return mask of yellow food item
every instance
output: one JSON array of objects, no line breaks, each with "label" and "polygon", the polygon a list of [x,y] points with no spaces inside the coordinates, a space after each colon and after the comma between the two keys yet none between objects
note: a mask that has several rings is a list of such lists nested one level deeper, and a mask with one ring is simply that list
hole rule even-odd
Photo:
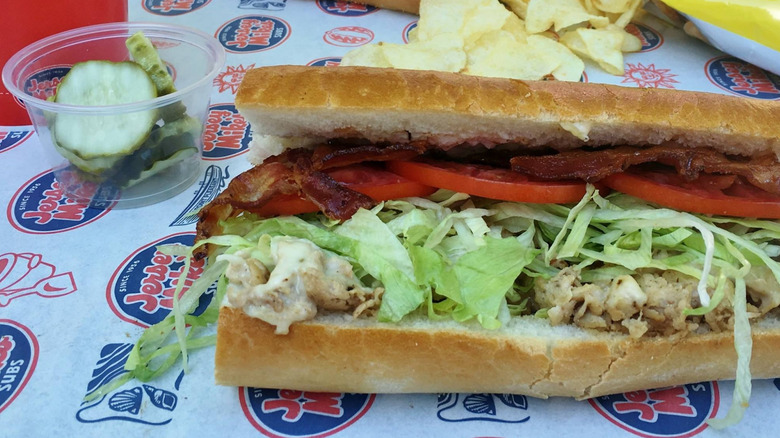
[{"label": "yellow food item", "polygon": [[639,0],[421,0],[417,27],[410,33],[408,44],[379,43],[363,46],[350,51],[342,58],[341,65],[353,65],[447,71],[483,76],[507,77],[528,80],[554,79],[569,81],[580,81],[585,65],[582,59],[589,59],[611,74],[622,75],[624,71],[623,53],[642,49],[638,39],[624,30],[641,4]]}]

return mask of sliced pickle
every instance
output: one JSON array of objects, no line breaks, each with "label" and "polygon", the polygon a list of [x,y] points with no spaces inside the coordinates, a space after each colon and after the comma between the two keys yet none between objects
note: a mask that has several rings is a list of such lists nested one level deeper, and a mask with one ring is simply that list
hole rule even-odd
[{"label": "sliced pickle", "polygon": [[[152,109],[122,114],[83,114],[75,112],[56,114],[51,132],[55,142],[62,148],[66,149],[87,162],[91,159],[128,155],[140,147],[148,136],[158,117],[157,111]],[[106,106],[154,99],[158,95],[154,84],[144,70],[133,62],[89,61],[75,64],[62,80],[57,89],[55,102],[59,103],[84,106]]]}]

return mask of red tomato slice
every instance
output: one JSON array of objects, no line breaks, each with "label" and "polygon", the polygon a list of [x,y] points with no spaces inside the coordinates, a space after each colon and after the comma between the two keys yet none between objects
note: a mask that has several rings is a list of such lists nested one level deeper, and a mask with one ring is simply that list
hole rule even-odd
[{"label": "red tomato slice", "polygon": [[572,203],[580,201],[586,192],[586,183],[579,181],[551,181],[535,180],[523,174],[509,170],[487,166],[428,160],[426,161],[389,161],[386,167],[393,172],[420,183],[450,190],[498,200],[533,203]]},{"label": "red tomato slice", "polygon": [[[601,181],[613,189],[659,205],[683,211],[698,213],[741,217],[780,218],[780,197],[740,181],[734,177],[712,176],[704,176],[690,183],[673,171],[649,170],[633,170],[609,176]],[[731,185],[727,184],[730,177]]]},{"label": "red tomato slice", "polygon": [[[435,192],[436,188],[413,181],[378,167],[367,165],[352,165],[326,171],[331,177],[353,190],[357,191],[366,195],[377,201],[419,196],[427,196]],[[292,215],[319,211],[317,206],[311,202],[296,195],[279,195],[260,208],[257,212],[260,216]]]}]

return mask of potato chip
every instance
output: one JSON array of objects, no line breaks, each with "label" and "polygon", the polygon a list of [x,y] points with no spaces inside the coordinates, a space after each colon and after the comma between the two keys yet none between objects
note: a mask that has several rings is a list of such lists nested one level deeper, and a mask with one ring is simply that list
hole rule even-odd
[{"label": "potato chip", "polygon": [[545,52],[559,59],[559,65],[551,73],[555,79],[562,81],[579,81],[582,77],[584,69],[584,62],[568,48],[564,45],[545,37],[538,35],[532,35],[528,37],[528,43],[534,46],[539,51]]},{"label": "potato chip", "polygon": [[621,52],[639,52],[642,48],[642,43],[640,39],[636,36],[628,32],[624,29],[614,25],[615,24],[611,24],[608,29],[623,33],[623,42],[621,48]]},{"label": "potato chip", "polygon": [[537,33],[547,31],[551,26],[556,31],[572,26],[587,22],[591,17],[578,0],[529,0],[525,18],[526,26],[526,30],[530,33]]},{"label": "potato chip", "polygon": [[458,33],[466,42],[475,40],[484,33],[499,29],[503,26],[507,18],[513,14],[496,0],[429,0],[420,4],[420,19],[418,23],[418,39],[423,40],[429,39],[436,35],[447,33]]},{"label": "potato chip", "polygon": [[631,4],[630,4],[628,9],[620,15],[621,16],[612,22],[617,26],[622,29],[626,27],[631,21],[636,14],[639,7],[642,3],[642,0],[631,0]]},{"label": "potato chip", "polygon": [[385,58],[392,67],[402,69],[431,70],[459,72],[466,66],[466,54],[463,48],[463,40],[459,35],[451,33],[436,36],[426,41],[418,41],[408,44],[386,44],[382,47]]},{"label": "potato chip", "polygon": [[358,47],[346,53],[342,58],[339,65],[346,66],[370,66],[388,68],[392,67],[391,65],[384,55],[383,49],[384,43],[377,44],[369,44]]},{"label": "potato chip", "polygon": [[560,60],[543,52],[537,52],[531,45],[518,42],[508,31],[498,30],[483,35],[472,45],[472,49],[467,52],[468,56],[466,67],[462,73],[481,76],[505,77],[530,80],[538,80],[551,73],[560,64]]},{"label": "potato chip", "polygon": [[611,74],[622,75],[624,71],[623,55],[621,50],[625,34],[615,30],[579,28],[573,31],[565,33],[561,38],[560,41],[574,52],[582,56],[590,59],[598,63],[601,68]]},{"label": "potato chip", "polygon": [[510,32],[518,41],[523,42],[527,39],[527,34],[525,28],[525,24],[522,19],[517,16],[513,14],[509,14],[506,21],[501,29]]},{"label": "potato chip", "polygon": [[629,10],[634,0],[592,0],[594,7],[601,11],[611,13],[615,13],[620,14],[625,12]]},{"label": "potato chip", "polygon": [[363,46],[347,53],[340,64],[461,72],[474,75],[505,77],[533,80],[546,79],[552,76],[557,80],[576,81],[581,79],[584,68],[583,58],[591,59],[611,74],[623,74],[623,52],[641,50],[640,40],[624,30],[643,0],[421,0],[418,24],[410,34],[406,45],[381,43]]},{"label": "potato chip", "polygon": [[536,35],[529,35],[525,43],[519,41],[510,33],[503,30],[486,33],[473,45],[471,50],[467,52],[468,60],[464,73],[473,75],[486,76],[505,77],[528,80],[540,80],[552,75],[559,80],[579,80],[584,68],[583,62],[562,45],[548,38]]},{"label": "potato chip", "polygon": [[515,15],[524,20],[526,16],[526,13],[528,5],[528,0],[501,0],[501,2],[515,14]]}]

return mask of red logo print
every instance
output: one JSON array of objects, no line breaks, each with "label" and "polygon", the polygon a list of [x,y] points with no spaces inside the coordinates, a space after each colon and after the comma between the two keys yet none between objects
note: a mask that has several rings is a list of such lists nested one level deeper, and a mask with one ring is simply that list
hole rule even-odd
[{"label": "red logo print", "polygon": [[690,404],[687,388],[683,386],[665,389],[649,391],[641,390],[624,394],[627,401],[616,402],[614,405],[614,410],[620,413],[637,412],[640,419],[646,422],[657,422],[659,414],[693,417],[697,415],[696,409]]},{"label": "red logo print", "polygon": [[36,294],[43,297],[48,298],[63,296],[71,293],[77,290],[73,277],[71,272],[56,274],[56,268],[52,265],[43,261],[41,255],[29,253],[5,253],[0,256],[0,307],[5,307],[13,300],[24,296]]},{"label": "red logo print", "polygon": [[[53,220],[64,220],[78,222],[83,220],[85,211],[88,207],[88,202],[83,200],[89,200],[96,193],[98,185],[91,183],[86,183],[82,184],[73,198],[66,197],[62,188],[63,184],[59,180],[54,180],[49,188],[42,192],[43,197],[38,203],[37,208],[26,211],[22,214],[22,219],[34,219],[36,224],[46,224]],[[60,178],[65,181],[65,185],[69,185],[67,179],[76,177],[70,172],[65,171],[60,174]]]},{"label": "red logo print", "polygon": [[641,63],[634,64],[628,63],[626,69],[622,83],[628,83],[633,82],[638,86],[642,88],[665,88],[674,89],[674,84],[679,82],[672,78],[678,76],[675,74],[671,74],[669,69],[664,69],[656,68],[654,64],[645,66]]},{"label": "red logo print", "polygon": [[243,49],[251,45],[262,46],[267,46],[271,45],[271,41],[275,25],[274,21],[251,18],[241,19],[233,41],[227,41],[226,45],[236,48]]},{"label": "red logo print", "polygon": [[3,370],[7,366],[7,361],[15,347],[15,343],[14,338],[8,335],[4,335],[0,340],[0,370]]},{"label": "red logo print", "polygon": [[236,94],[238,87],[247,71],[255,67],[255,64],[251,64],[246,67],[239,65],[237,67],[227,66],[226,71],[219,73],[213,81],[213,85],[217,87],[220,93],[230,90],[232,94]]},{"label": "red logo print", "polygon": [[203,138],[204,148],[204,154],[219,148],[229,149],[237,151],[243,147],[242,142],[248,123],[239,113],[226,110],[214,109],[209,112],[205,126]]},{"label": "red logo print", "polygon": [[374,39],[374,33],[369,29],[363,27],[351,26],[345,26],[332,29],[326,32],[323,38],[327,43],[338,46],[353,47],[364,45],[370,42]]},{"label": "red logo print", "polygon": [[[151,314],[162,308],[169,310],[173,308],[173,298],[179,280],[182,276],[184,268],[184,257],[180,256],[175,257],[156,250],[150,264],[142,269],[143,275],[140,291],[126,295],[123,301],[127,304],[141,303],[140,309]],[[184,280],[184,286],[181,290],[180,295],[189,288],[202,272],[205,261],[197,261],[193,260],[189,271]],[[178,269],[171,267],[174,263],[181,264]]]},{"label": "red logo print", "polygon": [[271,398],[263,400],[262,405],[263,412],[268,413],[276,411],[283,411],[282,419],[286,421],[293,422],[298,421],[304,413],[309,413],[334,417],[339,417],[344,414],[341,404],[342,393],[323,393],[307,392],[288,390],[279,390],[279,398]]},{"label": "red logo print", "polygon": [[733,81],[733,85],[730,87],[732,91],[746,93],[750,95],[757,95],[760,93],[765,93],[780,94],[780,92],[773,82],[762,69],[751,64],[740,62],[723,61],[721,65],[725,71],[727,76]]}]

